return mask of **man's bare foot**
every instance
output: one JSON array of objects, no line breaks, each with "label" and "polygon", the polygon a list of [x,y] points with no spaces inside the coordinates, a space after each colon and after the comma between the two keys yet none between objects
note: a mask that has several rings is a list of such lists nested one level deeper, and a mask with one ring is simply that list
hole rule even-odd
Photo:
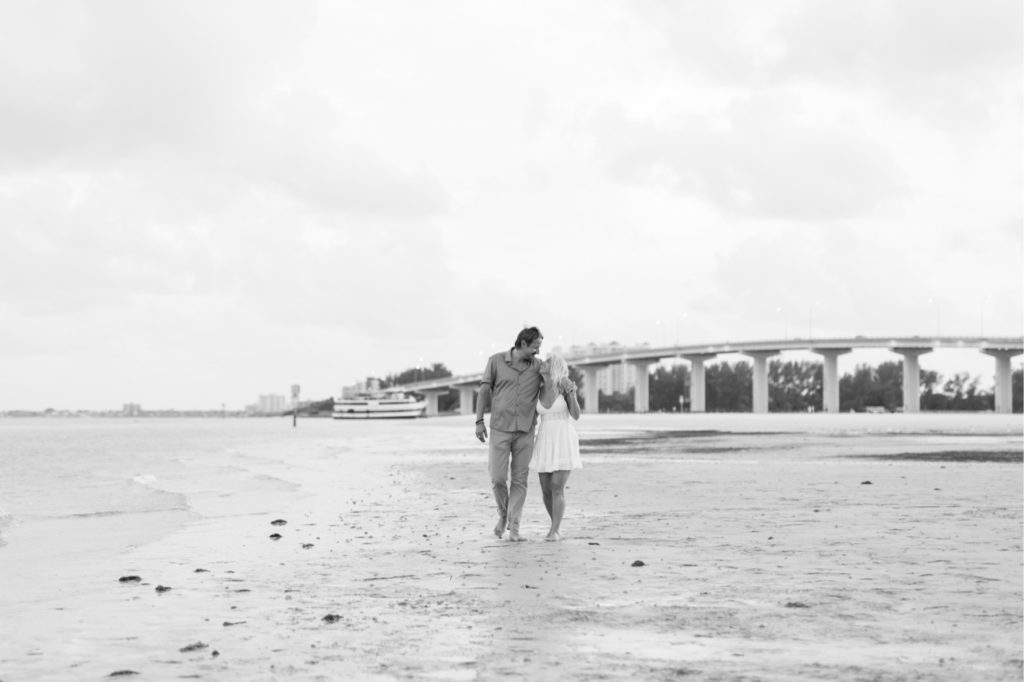
[{"label": "man's bare foot", "polygon": [[562,537],[558,531],[552,531],[545,537],[545,541],[554,542],[561,541]]},{"label": "man's bare foot", "polygon": [[501,518],[497,524],[494,529],[494,534],[499,538],[503,537],[507,523],[507,521],[505,518]]},{"label": "man's bare foot", "polygon": [[509,542],[525,542],[526,538],[521,537],[518,531],[510,531],[509,538]]}]

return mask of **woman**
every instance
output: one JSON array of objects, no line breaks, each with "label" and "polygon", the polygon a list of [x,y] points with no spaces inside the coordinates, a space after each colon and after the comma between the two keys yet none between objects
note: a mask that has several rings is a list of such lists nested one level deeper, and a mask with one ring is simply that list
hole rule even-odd
[{"label": "woman", "polygon": [[539,396],[537,410],[539,421],[530,468],[537,471],[545,506],[551,520],[551,528],[545,539],[549,541],[561,541],[560,528],[565,508],[564,490],[571,471],[582,467],[579,449],[579,440],[572,420],[579,420],[580,408],[576,395],[577,387],[569,378],[568,364],[560,355],[552,353],[542,364],[540,370],[543,383]]}]

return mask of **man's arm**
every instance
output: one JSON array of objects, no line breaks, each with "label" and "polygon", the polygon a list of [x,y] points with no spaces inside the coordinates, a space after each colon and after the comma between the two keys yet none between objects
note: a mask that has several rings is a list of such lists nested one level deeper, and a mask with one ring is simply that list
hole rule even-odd
[{"label": "man's arm", "polygon": [[485,413],[488,407],[490,407],[491,391],[491,386],[488,384],[481,384],[478,391],[476,411],[476,419],[477,423],[483,422]]},{"label": "man's arm", "polygon": [[493,383],[496,375],[495,359],[492,355],[485,368],[479,389],[477,399],[475,433],[478,440],[482,442],[486,442],[487,436],[487,431],[484,421],[484,415],[487,408],[490,407]]},{"label": "man's arm", "polygon": [[490,405],[491,392],[491,388],[489,384],[481,384],[479,390],[477,401],[477,406],[475,430],[475,434],[478,440],[485,443],[488,435],[484,419],[485,407]]}]

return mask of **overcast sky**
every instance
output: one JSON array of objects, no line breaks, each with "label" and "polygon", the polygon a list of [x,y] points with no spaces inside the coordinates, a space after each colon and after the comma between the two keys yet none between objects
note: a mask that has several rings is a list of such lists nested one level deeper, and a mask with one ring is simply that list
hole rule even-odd
[{"label": "overcast sky", "polygon": [[[658,344],[858,335],[1022,334],[1022,13],[1020,0],[792,0],[487,2],[25,1],[5,0],[0,15],[0,409],[113,408],[136,401],[146,408],[237,408],[299,382],[305,398],[324,398],[365,377],[441,361],[457,374],[481,371],[487,354],[509,347],[523,323],[540,326],[548,347],[601,342]],[[969,351],[921,358],[941,370],[992,368]]]}]

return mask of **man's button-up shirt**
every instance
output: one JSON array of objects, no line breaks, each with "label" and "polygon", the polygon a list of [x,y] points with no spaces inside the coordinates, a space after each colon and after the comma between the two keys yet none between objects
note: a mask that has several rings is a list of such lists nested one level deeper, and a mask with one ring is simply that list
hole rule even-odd
[{"label": "man's button-up shirt", "polygon": [[535,424],[537,415],[536,408],[541,381],[540,368],[541,363],[535,358],[514,362],[511,350],[492,355],[488,360],[480,386],[488,385],[491,390],[491,414],[490,425],[492,429],[513,432],[527,432],[532,430]]}]

